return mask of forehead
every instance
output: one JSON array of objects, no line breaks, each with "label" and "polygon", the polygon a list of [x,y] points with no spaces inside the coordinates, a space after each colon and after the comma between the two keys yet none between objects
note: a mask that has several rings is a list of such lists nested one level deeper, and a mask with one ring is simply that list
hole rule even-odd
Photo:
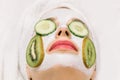
[{"label": "forehead", "polygon": [[41,19],[52,18],[54,18],[58,20],[59,22],[64,23],[65,23],[69,20],[73,18],[76,18],[82,20],[82,16],[81,16],[76,12],[68,8],[58,8],[51,10],[42,15]]}]

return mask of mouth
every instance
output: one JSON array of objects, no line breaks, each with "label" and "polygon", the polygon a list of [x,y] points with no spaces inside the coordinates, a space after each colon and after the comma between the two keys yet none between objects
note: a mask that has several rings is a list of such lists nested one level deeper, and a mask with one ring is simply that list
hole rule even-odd
[{"label": "mouth", "polygon": [[61,52],[59,51],[66,52],[73,52],[77,53],[78,51],[77,47],[74,45],[74,43],[68,40],[58,40],[54,42],[53,43],[48,50],[50,52]]}]

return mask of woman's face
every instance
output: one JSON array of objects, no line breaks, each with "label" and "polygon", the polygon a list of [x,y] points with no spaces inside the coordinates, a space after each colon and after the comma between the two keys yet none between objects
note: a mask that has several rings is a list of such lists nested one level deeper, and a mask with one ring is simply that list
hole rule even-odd
[{"label": "woman's face", "polygon": [[81,16],[77,13],[71,10],[72,9],[63,8],[59,8],[48,12],[43,15],[42,16],[40,20],[40,21],[45,20],[49,20],[53,22],[56,26],[56,29],[52,32],[46,35],[42,36],[41,36],[43,51],[42,51],[44,55],[45,56],[41,56],[44,57],[40,65],[34,68],[27,65],[27,70],[28,78],[34,80],[90,80],[92,74],[93,74],[95,67],[95,65],[93,65],[89,68],[85,66],[83,59],[83,43],[85,38],[88,35],[85,35],[85,37],[80,37],[80,36],[74,34],[71,30],[74,30],[74,26],[72,29],[70,29],[69,24],[75,21],[79,21],[86,26],[87,31],[89,32],[88,27],[87,29],[86,23],[83,22]]}]

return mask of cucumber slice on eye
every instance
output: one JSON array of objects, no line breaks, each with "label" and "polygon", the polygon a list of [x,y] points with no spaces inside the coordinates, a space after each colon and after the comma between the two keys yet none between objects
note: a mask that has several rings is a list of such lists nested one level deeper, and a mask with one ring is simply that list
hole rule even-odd
[{"label": "cucumber slice on eye", "polygon": [[47,20],[42,20],[38,22],[35,26],[35,29],[36,33],[42,36],[45,36],[55,31],[56,29],[56,24],[51,20],[45,19]]},{"label": "cucumber slice on eye", "polygon": [[84,37],[82,48],[83,61],[85,65],[87,68],[91,68],[95,63],[96,59],[96,51],[93,43],[92,40],[90,40],[87,36],[85,39]]},{"label": "cucumber slice on eye", "polygon": [[27,64],[31,67],[37,67],[42,63],[44,56],[44,52],[43,47],[42,40],[41,36],[36,35],[36,36],[33,37],[30,41],[27,48],[26,53],[26,58]]},{"label": "cucumber slice on eye", "polygon": [[74,21],[70,23],[68,27],[71,33],[74,34],[74,35],[82,38],[88,35],[88,30],[86,26],[83,22],[79,21]]}]

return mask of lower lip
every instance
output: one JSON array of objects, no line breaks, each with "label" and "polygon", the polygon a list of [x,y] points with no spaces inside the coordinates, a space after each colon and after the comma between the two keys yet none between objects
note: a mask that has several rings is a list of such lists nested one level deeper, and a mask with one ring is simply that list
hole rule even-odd
[{"label": "lower lip", "polygon": [[50,50],[56,49],[55,50],[57,49],[66,50],[74,50],[74,48],[72,46],[68,45],[60,45],[56,46]]},{"label": "lower lip", "polygon": [[61,50],[65,50],[63,51],[68,50],[72,50],[77,51],[77,50],[72,44],[67,41],[59,41],[59,42],[54,44],[49,51],[54,50],[59,50],[57,49]]}]

